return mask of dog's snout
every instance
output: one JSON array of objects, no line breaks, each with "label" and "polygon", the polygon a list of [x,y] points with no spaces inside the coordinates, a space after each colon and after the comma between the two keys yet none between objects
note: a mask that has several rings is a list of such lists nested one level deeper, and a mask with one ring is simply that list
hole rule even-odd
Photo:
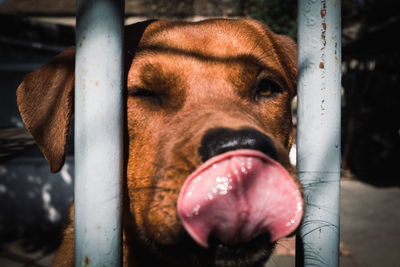
[{"label": "dog's snout", "polygon": [[199,150],[199,154],[203,162],[215,156],[229,151],[241,149],[250,149],[259,151],[276,160],[277,158],[277,153],[276,148],[272,140],[266,135],[254,129],[246,128],[235,130],[224,128],[215,128],[210,130],[203,136]]}]

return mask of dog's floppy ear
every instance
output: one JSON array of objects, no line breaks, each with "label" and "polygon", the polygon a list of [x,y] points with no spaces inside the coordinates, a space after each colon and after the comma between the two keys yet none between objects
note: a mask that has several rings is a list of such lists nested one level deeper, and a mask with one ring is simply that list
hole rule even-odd
[{"label": "dog's floppy ear", "polygon": [[27,74],[17,90],[17,101],[19,110],[23,121],[49,163],[52,172],[56,172],[60,170],[65,161],[68,130],[73,111],[74,85],[75,77],[74,73],[75,63],[75,47],[71,47],[53,58],[47,63],[37,70],[31,73]]}]

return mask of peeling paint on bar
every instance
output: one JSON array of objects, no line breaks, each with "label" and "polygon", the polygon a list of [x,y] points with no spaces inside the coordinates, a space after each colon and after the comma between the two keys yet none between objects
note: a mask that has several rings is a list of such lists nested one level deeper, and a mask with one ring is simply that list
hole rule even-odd
[{"label": "peeling paint on bar", "polygon": [[340,186],[340,119],[341,71],[341,55],[340,0],[298,0],[298,8],[298,44],[299,48],[298,59],[299,70],[298,85],[297,171],[299,179],[303,186],[306,206],[304,219],[297,238],[296,250],[296,266],[320,266],[337,267],[339,259],[339,208]]},{"label": "peeling paint on bar", "polygon": [[121,260],[121,188],[123,161],[122,115],[123,87],[123,19],[124,1],[118,0],[78,0],[77,11],[77,38],[75,108],[75,266],[121,266]]}]

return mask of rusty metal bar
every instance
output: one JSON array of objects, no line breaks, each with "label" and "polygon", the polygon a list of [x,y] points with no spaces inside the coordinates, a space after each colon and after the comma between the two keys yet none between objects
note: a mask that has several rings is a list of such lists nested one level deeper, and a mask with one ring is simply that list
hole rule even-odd
[{"label": "rusty metal bar", "polygon": [[299,72],[298,83],[298,125],[297,148],[297,170],[299,179],[304,188],[305,208],[305,216],[298,235],[296,245],[296,266],[322,266],[337,267],[339,262],[339,210],[340,188],[340,159],[341,63],[341,25],[340,20],[341,0],[298,0],[298,68]]},{"label": "rusty metal bar", "polygon": [[75,120],[75,266],[121,266],[121,184],[123,169],[122,109],[123,105],[123,26],[124,0],[78,0],[77,4],[76,53]]}]

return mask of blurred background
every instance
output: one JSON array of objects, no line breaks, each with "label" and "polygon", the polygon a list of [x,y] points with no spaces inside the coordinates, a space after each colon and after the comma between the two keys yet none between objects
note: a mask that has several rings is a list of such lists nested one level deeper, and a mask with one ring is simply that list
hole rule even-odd
[{"label": "blurred background", "polygon": [[[400,34],[400,2],[396,0],[342,0],[342,87],[342,179],[341,222],[341,266],[372,266],[387,267],[400,266],[400,176],[399,172],[400,158],[400,69],[397,65],[400,61],[399,43],[397,39]],[[74,44],[75,0],[0,0],[0,266],[49,266],[54,252],[61,240],[63,228],[67,221],[68,208],[73,199],[73,141],[70,137],[66,164],[58,174],[51,174],[46,162],[30,136],[25,130],[17,109],[15,93],[25,74],[37,68],[67,47]],[[197,20],[213,17],[237,18],[243,17],[256,19],[269,25],[275,32],[288,35],[296,40],[297,22],[297,0],[208,0],[164,1],[126,0],[126,24],[151,18]],[[278,244],[276,251],[268,266],[294,266],[294,240],[289,238]],[[296,104],[293,102],[293,112],[296,113]]]}]

